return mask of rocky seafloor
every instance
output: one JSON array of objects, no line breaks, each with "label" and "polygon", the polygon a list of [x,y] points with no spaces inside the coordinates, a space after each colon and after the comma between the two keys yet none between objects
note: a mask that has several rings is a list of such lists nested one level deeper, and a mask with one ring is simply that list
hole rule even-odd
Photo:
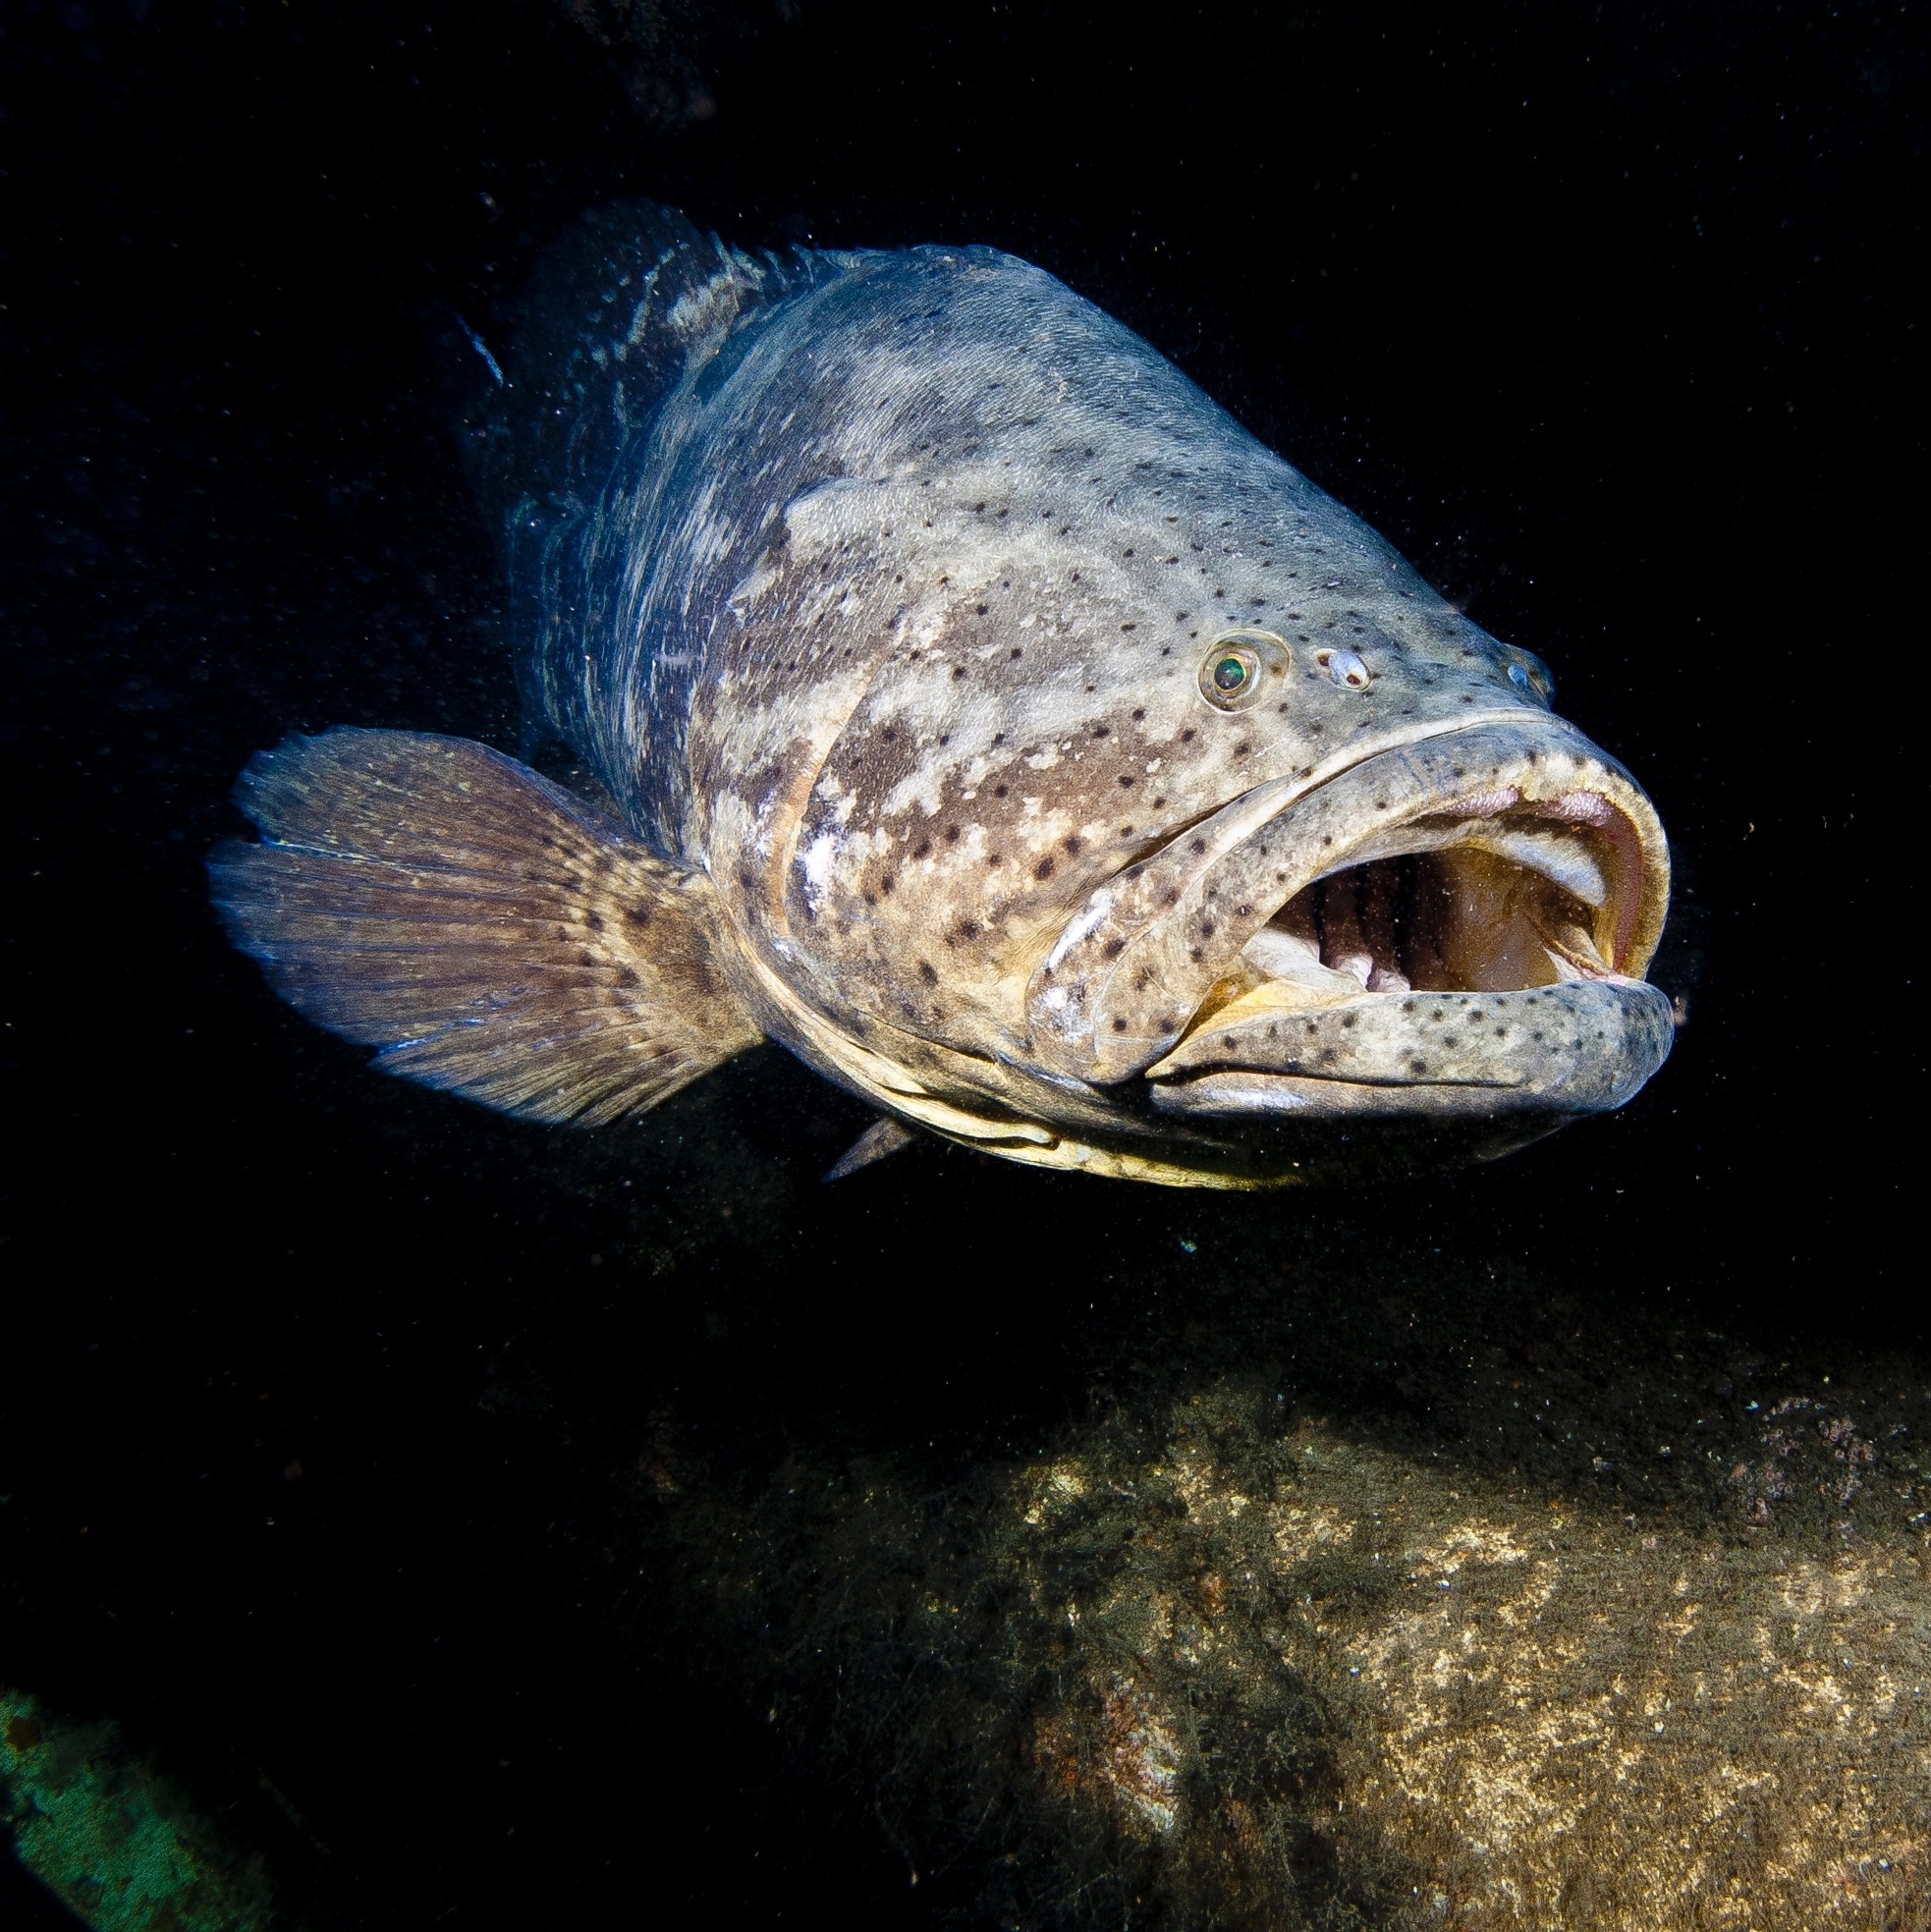
[{"label": "rocky seafloor", "polygon": [[[483,1400],[514,1429],[564,1429],[579,1477],[602,1462],[612,1480],[574,1530],[605,1609],[641,1652],[679,1660],[764,1715],[796,1772],[873,1819],[944,1919],[1008,1926],[1445,1927],[1480,1932],[1931,1926],[1931,1374],[1908,1348],[1851,1342],[1766,1347],[1672,1314],[1670,1297],[1442,1248],[1348,1216],[1331,1197],[1169,1215],[1175,1234],[1096,1246],[1087,1285],[1024,1284],[1026,1218],[1011,1224],[1013,1281],[910,1332],[870,1383],[824,1393],[810,1360],[750,1371],[742,1402],[692,1357],[660,1363],[620,1425],[557,1395],[537,1362],[500,1363]],[[747,1266],[772,1176],[735,1175],[729,1137],[692,1156],[692,1217],[741,1201],[739,1288],[721,1287],[701,1242],[640,1215],[635,1250],[610,1261],[708,1285],[702,1354],[729,1364],[783,1305],[784,1268]],[[1061,1412],[989,1418],[941,1367],[946,1333],[977,1318],[1063,1363]],[[849,1333],[895,1320],[894,1299],[957,1296],[958,1259],[936,1292],[903,1269],[826,1324]],[[1106,1207],[1078,1181],[1065,1210]]]}]

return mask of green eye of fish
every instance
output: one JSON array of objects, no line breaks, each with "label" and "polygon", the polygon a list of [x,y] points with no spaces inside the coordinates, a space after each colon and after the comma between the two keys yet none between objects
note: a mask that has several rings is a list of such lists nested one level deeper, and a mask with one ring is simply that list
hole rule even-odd
[{"label": "green eye of fish", "polygon": [[1220,710],[1241,708],[1257,695],[1264,663],[1279,665],[1285,661],[1285,645],[1270,633],[1246,630],[1217,639],[1204,656],[1199,672],[1199,689],[1204,698]]}]

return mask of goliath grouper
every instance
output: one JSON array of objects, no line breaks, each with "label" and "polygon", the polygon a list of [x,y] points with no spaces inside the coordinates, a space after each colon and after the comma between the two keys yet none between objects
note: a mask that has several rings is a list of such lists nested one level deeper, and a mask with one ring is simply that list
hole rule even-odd
[{"label": "goliath grouper", "polygon": [[1233,1187],[1316,1178],[1326,1168],[1485,1157],[1629,1099],[1669,1051],[1670,1002],[1641,978],[1664,924],[1670,866],[1658,815],[1628,772],[1551,711],[1547,670],[1460,616],[1372,531],[1252,437],[1144,343],[1036,267],[983,247],[748,257],[658,208],[631,202],[586,215],[539,269],[518,332],[466,428],[504,548],[529,738],[569,745],[601,789],[593,800],[473,741],[389,731],[336,729],[255,757],[238,795],[262,839],[216,852],[213,890],[234,937],[295,1007],[348,1039],[381,1046],[378,1067],[533,1120],[598,1125],[646,1109],[765,1036],[885,1112],[851,1159],[888,1150],[913,1127],[1021,1161],[1170,1183]]}]

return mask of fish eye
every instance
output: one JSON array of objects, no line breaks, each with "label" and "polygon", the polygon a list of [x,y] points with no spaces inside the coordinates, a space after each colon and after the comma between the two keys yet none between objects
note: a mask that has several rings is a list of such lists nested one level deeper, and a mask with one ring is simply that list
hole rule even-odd
[{"label": "fish eye", "polygon": [[1373,681],[1373,676],[1365,662],[1356,652],[1347,649],[1323,648],[1315,653],[1315,662],[1327,672],[1333,683],[1344,689],[1358,690],[1367,689]]},{"label": "fish eye", "polygon": [[1512,650],[1507,674],[1511,683],[1517,690],[1546,704],[1553,701],[1553,677],[1547,665],[1533,653],[1521,650]]},{"label": "fish eye", "polygon": [[1206,700],[1220,710],[1240,709],[1258,695],[1264,670],[1271,662],[1277,669],[1286,663],[1286,644],[1270,633],[1243,631],[1218,637],[1203,658],[1199,675],[1199,688]]}]

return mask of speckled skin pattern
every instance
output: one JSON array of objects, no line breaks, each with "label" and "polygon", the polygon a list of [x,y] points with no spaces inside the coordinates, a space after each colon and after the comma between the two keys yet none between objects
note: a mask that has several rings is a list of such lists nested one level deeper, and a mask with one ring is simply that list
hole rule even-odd
[{"label": "speckled skin pattern", "polygon": [[[1668,1002],[1638,979],[1660,931],[1668,877],[1662,831],[1632,779],[1551,712],[1509,650],[1455,611],[1364,525],[1254,439],[1145,344],[1036,267],[979,247],[753,260],[671,225],[612,260],[609,344],[579,350],[556,414],[579,419],[562,483],[519,499],[506,520],[531,707],[589,763],[638,837],[715,883],[737,989],[760,1026],[831,1076],[917,1123],[1016,1157],[1169,1180],[1243,1185],[1301,1172],[1308,1122],[1370,1114],[1461,1154],[1517,1144],[1568,1117],[1627,1100],[1668,1051]],[[1613,828],[1629,869],[1600,945],[1615,974],[1525,993],[1364,996],[1357,1010],[1256,1021],[1149,1080],[1244,944],[1299,886],[1403,826],[1501,795],[1561,819],[1580,797]],[[1203,655],[1237,626],[1262,627],[1262,661],[1245,702],[1221,710],[1201,690]],[[1349,690],[1315,657],[1338,648],[1357,654],[1372,683]]]}]

